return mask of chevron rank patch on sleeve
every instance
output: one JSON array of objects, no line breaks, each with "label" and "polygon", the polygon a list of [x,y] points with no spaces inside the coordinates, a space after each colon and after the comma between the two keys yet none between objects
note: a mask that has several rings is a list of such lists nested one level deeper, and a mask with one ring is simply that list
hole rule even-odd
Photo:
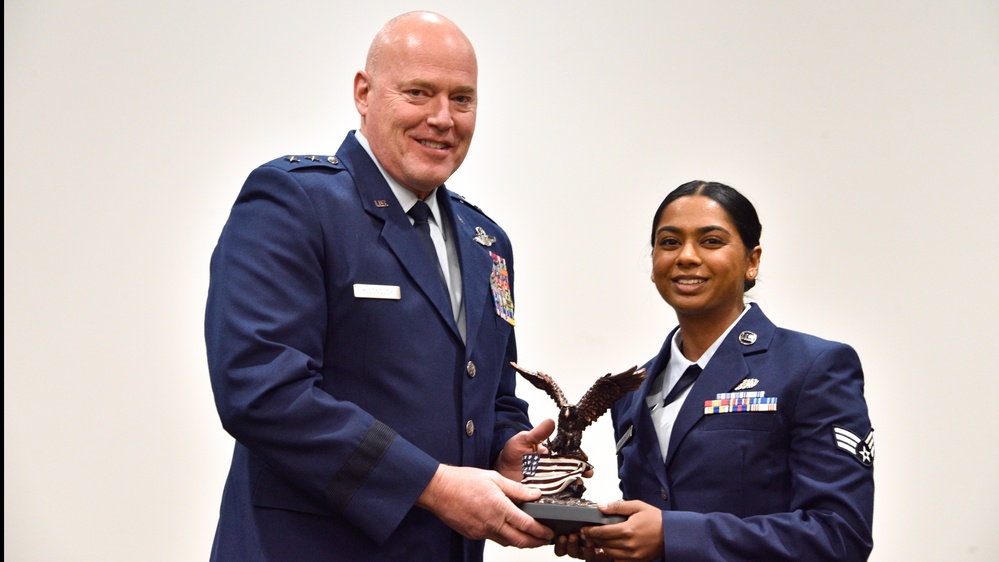
[{"label": "chevron rank patch on sleeve", "polygon": [[835,445],[842,451],[848,454],[865,466],[872,466],[874,459],[875,449],[873,428],[870,429],[866,436],[862,439],[854,433],[842,427],[834,426],[833,431]]}]

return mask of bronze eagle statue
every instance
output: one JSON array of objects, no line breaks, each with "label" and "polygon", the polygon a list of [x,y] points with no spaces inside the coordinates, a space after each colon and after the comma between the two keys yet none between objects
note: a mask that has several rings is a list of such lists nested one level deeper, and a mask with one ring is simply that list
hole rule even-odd
[{"label": "bronze eagle statue", "polygon": [[613,404],[627,393],[637,389],[645,378],[645,369],[634,366],[624,372],[614,375],[609,373],[599,378],[576,405],[569,403],[561,389],[549,375],[539,371],[528,371],[511,361],[510,365],[535,387],[547,393],[556,403],[560,411],[557,420],[557,429],[554,439],[549,439],[546,445],[553,455],[574,458],[584,461],[589,459],[581,449],[582,432],[608,410]]}]

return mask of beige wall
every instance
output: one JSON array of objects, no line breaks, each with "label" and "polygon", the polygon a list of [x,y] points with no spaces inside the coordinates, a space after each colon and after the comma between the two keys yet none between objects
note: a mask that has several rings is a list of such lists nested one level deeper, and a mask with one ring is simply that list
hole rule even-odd
[{"label": "beige wall", "polygon": [[[456,20],[476,44],[481,65],[479,126],[469,159],[449,184],[506,227],[516,244],[519,362],[552,373],[576,399],[596,377],[647,360],[675,320],[650,283],[647,238],[652,212],[669,189],[695,177],[730,183],[755,201],[764,222],[761,282],[752,293],[778,324],[854,344],[865,364],[868,399],[877,436],[875,561],[999,559],[999,460],[996,415],[999,201],[999,7],[993,1],[917,2],[586,2],[572,1],[476,3],[442,0],[422,3]],[[4,6],[4,352],[4,560],[194,561],[208,556],[232,445],[215,415],[204,356],[202,325],[210,253],[238,189],[251,168],[280,154],[333,152],[357,119],[350,97],[351,79],[380,23],[412,6],[409,2],[163,2],[5,1]],[[618,497],[609,419],[603,418],[585,435],[584,446],[598,466],[587,497],[602,500]],[[487,560],[551,560],[550,550],[523,552],[489,546]],[[549,398],[522,384],[536,421],[555,413]]]}]

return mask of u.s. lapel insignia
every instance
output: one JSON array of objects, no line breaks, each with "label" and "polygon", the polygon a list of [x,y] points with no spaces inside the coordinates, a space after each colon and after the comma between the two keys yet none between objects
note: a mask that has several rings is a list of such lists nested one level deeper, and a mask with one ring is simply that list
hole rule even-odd
[{"label": "u.s. lapel insignia", "polygon": [[473,238],[473,240],[481,245],[488,247],[492,245],[496,240],[496,238],[487,234],[482,227],[475,227],[476,234]]},{"label": "u.s. lapel insignia", "polygon": [[872,466],[874,459],[874,451],[875,447],[874,442],[873,428],[870,429],[866,436],[862,439],[856,434],[842,427],[833,426],[833,434],[836,447],[854,458],[864,466]]},{"label": "u.s. lapel insignia", "polygon": [[384,208],[389,207],[389,203],[385,200],[375,200],[374,203],[376,207],[380,208]]},{"label": "u.s. lapel insignia", "polygon": [[734,386],[733,392],[736,392],[750,389],[756,386],[759,382],[759,380],[755,378],[746,378],[739,383],[735,388]]},{"label": "u.s. lapel insignia", "polygon": [[749,331],[742,331],[738,336],[738,341],[743,345],[747,346],[751,345],[755,342],[757,338],[757,334],[753,332]]}]

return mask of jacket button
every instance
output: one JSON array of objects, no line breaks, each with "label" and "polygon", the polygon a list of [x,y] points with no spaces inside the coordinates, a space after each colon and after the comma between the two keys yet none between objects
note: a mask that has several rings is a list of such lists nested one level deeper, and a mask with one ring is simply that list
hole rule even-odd
[{"label": "jacket button", "polygon": [[470,437],[473,436],[475,430],[473,421],[472,420],[468,420],[466,424],[465,429],[466,435]]},{"label": "jacket button", "polygon": [[476,374],[476,367],[473,361],[468,361],[466,365],[466,373],[470,378],[474,378]]},{"label": "jacket button", "polygon": [[663,500],[667,501],[669,497],[668,494],[667,490],[665,488],[661,488],[660,490],[660,494]]}]

